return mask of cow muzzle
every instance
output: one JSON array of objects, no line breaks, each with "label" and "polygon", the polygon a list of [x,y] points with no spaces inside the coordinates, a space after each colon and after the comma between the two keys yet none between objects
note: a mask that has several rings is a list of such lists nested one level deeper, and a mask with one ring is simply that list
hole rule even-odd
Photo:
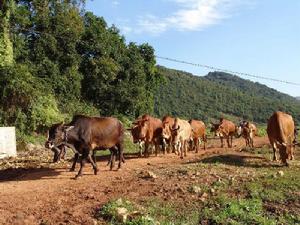
[{"label": "cow muzzle", "polygon": [[54,145],[52,141],[47,140],[45,143],[45,148],[51,149],[54,148]]}]

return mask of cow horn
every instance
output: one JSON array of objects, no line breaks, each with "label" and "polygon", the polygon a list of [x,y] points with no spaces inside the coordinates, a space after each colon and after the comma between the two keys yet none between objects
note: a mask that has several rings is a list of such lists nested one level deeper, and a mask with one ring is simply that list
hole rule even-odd
[{"label": "cow horn", "polygon": [[67,126],[65,130],[67,132],[68,132],[74,128],[74,126]]}]

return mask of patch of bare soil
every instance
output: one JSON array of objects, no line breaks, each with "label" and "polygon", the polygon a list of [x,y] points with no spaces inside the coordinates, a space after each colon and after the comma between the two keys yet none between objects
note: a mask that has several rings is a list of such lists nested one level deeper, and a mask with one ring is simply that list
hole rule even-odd
[{"label": "patch of bare soil", "polygon": [[[247,166],[246,158],[254,156],[248,153],[240,152],[244,145],[244,139],[234,139],[234,149],[219,148],[220,144],[218,140],[210,141],[207,150],[203,150],[198,153],[189,152],[187,157],[181,159],[176,155],[172,154],[162,155],[158,157],[140,158],[134,155],[127,155],[126,161],[121,170],[111,171],[106,167],[107,159],[101,157],[97,163],[100,171],[97,175],[93,175],[92,167],[87,164],[84,171],[84,176],[78,180],[73,179],[76,173],[68,171],[70,167],[69,162],[50,164],[51,158],[51,152],[44,159],[38,158],[32,160],[25,158],[8,161],[11,166],[2,166],[0,172],[0,224],[95,224],[95,214],[99,207],[111,199],[115,199],[121,197],[141,201],[153,196],[162,199],[177,201],[185,199],[189,196],[187,200],[192,201],[196,199],[202,200],[208,196],[198,195],[186,195],[192,183],[196,181],[209,183],[219,179],[218,174],[211,174],[206,171],[194,171],[182,170],[181,168],[195,162],[203,162],[208,164],[224,154],[229,154],[240,163],[234,165]],[[256,147],[260,147],[268,143],[267,138],[256,137],[255,142]],[[145,176],[144,171],[152,171],[157,177]],[[226,162],[225,158],[220,157],[222,162]],[[0,166],[6,164],[0,161]]]}]

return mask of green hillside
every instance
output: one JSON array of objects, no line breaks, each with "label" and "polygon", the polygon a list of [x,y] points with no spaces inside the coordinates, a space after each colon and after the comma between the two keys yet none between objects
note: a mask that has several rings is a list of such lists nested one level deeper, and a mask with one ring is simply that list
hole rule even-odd
[{"label": "green hillside", "polygon": [[192,74],[181,71],[169,69],[159,66],[159,71],[165,78],[165,82],[161,84],[156,94],[155,105],[155,113],[160,117],[166,114],[188,118],[197,118],[206,121],[211,121],[217,119],[221,116],[235,120],[244,119],[250,120],[259,123],[265,123],[272,113],[277,110],[288,112],[299,122],[300,120],[300,103],[294,98],[288,95],[279,92],[264,85],[240,78],[229,74],[218,72],[213,72],[203,77],[193,76]]}]

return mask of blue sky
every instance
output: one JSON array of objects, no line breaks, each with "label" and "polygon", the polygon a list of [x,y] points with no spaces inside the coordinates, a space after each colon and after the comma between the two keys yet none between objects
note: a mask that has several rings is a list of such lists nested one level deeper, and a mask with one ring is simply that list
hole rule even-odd
[{"label": "blue sky", "polygon": [[[300,84],[300,1],[295,0],[212,0],[95,0],[87,0],[86,9],[99,16],[103,16],[109,25],[114,24],[118,27],[128,42],[142,43],[146,42],[153,46],[157,55],[201,64],[205,64],[234,71],[243,72],[293,82]],[[300,96],[300,87],[281,83],[242,77],[265,84],[282,92],[295,96]],[[202,76],[208,73],[207,69],[174,63],[158,59],[157,63],[171,68],[183,70]]]}]

